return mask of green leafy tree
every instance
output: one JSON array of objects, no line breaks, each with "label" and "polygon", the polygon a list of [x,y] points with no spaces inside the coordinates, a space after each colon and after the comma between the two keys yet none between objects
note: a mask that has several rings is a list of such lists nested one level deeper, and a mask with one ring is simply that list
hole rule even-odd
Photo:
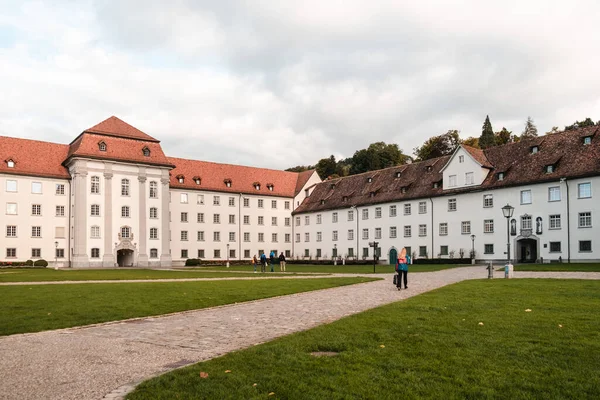
[{"label": "green leafy tree", "polygon": [[557,126],[553,126],[550,131],[546,132],[546,135],[550,134],[554,134],[559,132],[559,128]]},{"label": "green leafy tree", "polygon": [[320,159],[315,166],[316,171],[321,178],[325,179],[333,175],[337,175],[337,163],[334,155],[329,156],[331,157]]},{"label": "green leafy tree", "polygon": [[474,137],[470,137],[462,141],[462,144],[472,147],[477,148],[479,148],[479,138]]},{"label": "green leafy tree", "polygon": [[565,131],[573,130],[579,128],[594,126],[596,125],[591,118],[590,119],[589,117],[584,120],[580,121],[576,121],[571,125],[565,126]]},{"label": "green leafy tree", "polygon": [[516,136],[512,134],[512,131],[508,131],[504,126],[501,131],[495,133],[495,144],[497,145],[501,145],[515,142],[515,140]]},{"label": "green leafy tree", "polygon": [[537,132],[537,128],[534,123],[533,119],[529,116],[526,121],[524,130],[520,136],[520,140],[533,138],[538,136]]},{"label": "green leafy tree", "polygon": [[479,145],[481,149],[485,149],[496,145],[495,138],[492,126],[488,115],[486,118],[482,127],[482,133],[479,139]]},{"label": "green leafy tree", "polygon": [[285,171],[292,172],[303,172],[309,170],[314,169],[314,167],[309,165],[307,166],[297,166],[286,169]]},{"label": "green leafy tree", "polygon": [[355,152],[352,158],[349,174],[352,175],[394,166],[404,164],[411,158],[403,154],[397,144],[387,144],[384,142],[371,143],[367,149],[362,149]]},{"label": "green leafy tree", "polygon": [[450,130],[444,134],[429,138],[422,146],[414,148],[414,154],[417,160],[421,161],[442,156],[451,154],[458,146],[461,143],[458,130]]}]

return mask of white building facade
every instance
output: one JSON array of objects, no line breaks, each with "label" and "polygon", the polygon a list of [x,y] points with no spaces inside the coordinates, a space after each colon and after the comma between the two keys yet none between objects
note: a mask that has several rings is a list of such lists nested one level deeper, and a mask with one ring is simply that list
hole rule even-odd
[{"label": "white building facade", "polygon": [[[113,116],[79,135],[69,146],[0,136],[0,203],[3,207],[0,261],[6,263],[40,259],[60,267],[94,268],[119,266],[164,267],[183,265],[188,258],[223,261],[249,260],[255,255],[272,252],[304,260],[337,258],[372,259],[374,255],[369,243],[378,241],[380,262],[394,263],[400,249],[405,246],[417,258],[468,258],[473,249],[478,261],[505,261],[508,242],[513,262],[558,261],[600,261],[599,224],[594,222],[600,214],[600,141],[596,126],[484,150],[461,146],[450,156],[322,182],[315,171],[299,173],[165,157],[158,141]],[[502,207],[508,204],[514,208],[512,218],[503,217]]]}]

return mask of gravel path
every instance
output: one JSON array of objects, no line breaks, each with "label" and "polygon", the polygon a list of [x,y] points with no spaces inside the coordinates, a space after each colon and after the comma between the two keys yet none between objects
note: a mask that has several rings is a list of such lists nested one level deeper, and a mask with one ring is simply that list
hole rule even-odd
[{"label": "gravel path", "polygon": [[[184,312],[162,317],[145,318],[102,324],[86,327],[0,337],[0,399],[118,399],[141,381],[181,366],[216,357],[232,351],[245,348],[295,332],[304,330],[382,305],[402,300],[453,283],[468,279],[484,279],[488,272],[482,267],[465,267],[426,273],[409,274],[409,290],[397,291],[391,284],[392,274],[376,274],[384,280],[200,310]],[[600,273],[516,272],[515,277],[589,279],[600,279]],[[503,273],[496,272],[495,277],[503,277]]]}]

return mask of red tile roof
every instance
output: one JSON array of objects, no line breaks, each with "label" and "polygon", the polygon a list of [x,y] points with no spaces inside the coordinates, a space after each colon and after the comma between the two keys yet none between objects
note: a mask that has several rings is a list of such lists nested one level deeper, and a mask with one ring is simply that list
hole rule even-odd
[{"label": "red tile roof", "polygon": [[[300,174],[292,172],[210,162],[168,157],[169,162],[175,165],[175,169],[171,170],[170,187],[175,188],[193,190],[204,190],[224,192],[289,197],[295,197],[298,179]],[[195,184],[193,177],[198,177],[202,180],[200,185]],[[225,179],[231,179],[231,187],[226,187]],[[184,183],[179,183],[177,176],[184,176]],[[260,183],[260,190],[254,189],[254,183]],[[267,188],[267,184],[273,184],[272,192]]]},{"label": "red tile roof", "polygon": [[484,150],[476,148],[466,145],[462,145],[463,148],[482,166],[488,168],[492,168],[492,166],[486,156],[484,152]]},{"label": "red tile roof", "polygon": [[295,195],[297,195],[302,189],[306,183],[310,178],[315,171],[314,168],[313,170],[309,170],[301,172],[298,174],[297,183],[296,181]]},{"label": "red tile roof", "polygon": [[[557,182],[562,178],[570,179],[589,176],[600,176],[600,127],[594,126],[544,136],[501,146],[492,147],[482,151],[473,152],[492,169],[485,180],[480,186],[460,188],[452,190],[443,190],[441,185],[435,189],[434,184],[443,180],[442,167],[447,163],[451,156],[376,171],[327,181],[317,185],[311,195],[295,210],[293,214],[349,207],[354,204],[362,206],[381,203],[450,195],[477,190],[485,190],[547,182]],[[592,142],[589,146],[582,143],[585,136],[592,136]],[[544,168],[549,165],[555,165],[555,171],[547,174]],[[531,153],[531,146],[540,146],[537,154]],[[504,180],[498,180],[498,172],[505,172]],[[405,193],[400,192],[402,187],[409,187]],[[428,172],[426,167],[434,165],[432,171]],[[367,177],[372,177],[372,183],[367,181]],[[397,172],[401,172],[401,176],[397,177]],[[369,194],[376,191],[374,197]]]},{"label": "red tile roof", "polygon": [[159,142],[159,141],[136,128],[128,124],[115,116],[112,116],[107,119],[92,127],[84,131],[83,133],[92,133],[110,136],[121,137],[146,141]]},{"label": "red tile roof", "polygon": [[[68,158],[75,156],[138,163],[163,166],[172,166],[163,152],[159,142],[145,141],[120,137],[107,136],[83,132],[69,147]],[[144,147],[150,150],[150,157],[145,157],[143,152]],[[106,151],[100,151],[99,143],[104,142],[106,146]]]},{"label": "red tile roof", "polygon": [[[36,176],[54,178],[69,179],[69,174],[66,168],[61,165],[62,161],[66,158],[69,149],[68,145],[57,144],[33,140],[5,137],[0,136],[0,173]],[[7,161],[12,159],[15,163],[14,168],[8,168]]]}]

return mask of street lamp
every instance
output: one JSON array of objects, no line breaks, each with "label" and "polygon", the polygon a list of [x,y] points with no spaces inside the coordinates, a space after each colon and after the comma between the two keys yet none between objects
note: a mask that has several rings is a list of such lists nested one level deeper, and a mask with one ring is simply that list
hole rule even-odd
[{"label": "street lamp", "polygon": [[476,236],[473,234],[471,235],[472,245],[471,256],[472,264],[476,263],[475,262],[475,256],[474,245],[474,241]]},{"label": "street lamp", "polygon": [[227,249],[227,260],[226,267],[228,268],[230,267],[229,258],[229,250],[230,246],[229,243],[226,245]]},{"label": "street lamp", "polygon": [[55,241],[55,270],[58,270],[57,257],[57,251],[58,245],[58,241]]},{"label": "street lamp", "polygon": [[509,222],[511,217],[513,216],[514,208],[508,204],[506,206],[502,207],[502,210],[503,214],[507,221],[507,265],[510,264],[510,222]]},{"label": "street lamp", "polygon": [[337,266],[337,244],[334,244],[334,266]]}]

